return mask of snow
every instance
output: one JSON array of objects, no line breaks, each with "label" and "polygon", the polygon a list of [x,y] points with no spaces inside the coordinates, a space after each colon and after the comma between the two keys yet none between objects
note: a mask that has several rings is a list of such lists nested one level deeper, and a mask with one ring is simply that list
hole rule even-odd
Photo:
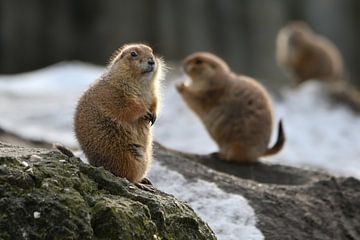
[{"label": "snow", "polygon": [[21,164],[26,167],[30,166],[29,165],[26,161],[22,161]]},{"label": "snow", "polygon": [[72,116],[74,109],[74,105],[82,92],[88,85],[91,81],[102,73],[104,68],[78,62],[73,62],[69,63],[61,63],[39,70],[27,73],[12,75],[0,75],[0,127],[19,134],[24,137],[54,142],[58,141],[68,145],[75,145],[75,138],[72,132]]},{"label": "snow", "polygon": [[181,78],[164,84],[162,110],[159,115],[154,131],[155,139],[164,145],[171,148],[189,152],[200,153],[204,153],[215,152],[217,149],[216,145],[212,139],[211,139],[206,130],[195,114],[189,110],[174,87],[174,84],[185,80]]},{"label": "snow", "polygon": [[349,109],[341,105],[334,105],[329,102],[324,93],[321,84],[317,82],[310,82],[303,85],[297,90],[288,90],[283,92],[283,100],[276,103],[277,116],[283,117],[287,139],[286,146],[280,154],[268,159],[272,162],[281,163],[313,169],[320,169],[330,172],[335,175],[342,176],[352,176],[360,179],[360,115],[356,115]]},{"label": "snow", "polygon": [[[283,89],[281,100],[274,100],[274,104],[276,120],[283,119],[287,140],[285,147],[280,154],[264,159],[266,161],[328,171],[335,175],[360,177],[360,118],[343,106],[331,106],[323,94],[321,85],[315,82],[309,82],[296,89]],[[85,88],[104,71],[103,67],[78,62],[59,63],[40,70],[22,74],[10,75],[0,75],[0,127],[29,138],[61,143],[70,146],[77,146],[72,129],[72,118],[77,100]],[[262,239],[262,235],[255,227],[255,219],[254,212],[242,196],[222,192],[215,184],[202,181],[188,182],[179,174],[170,170],[155,161],[149,174],[156,186],[165,191],[173,194],[183,200],[188,201],[216,232],[220,239],[239,239],[240,235],[247,239]],[[175,82],[181,82],[186,80],[185,76],[180,76],[175,79],[166,79],[164,82],[162,111],[155,125],[154,134],[156,140],[168,147],[188,152],[201,153],[215,152],[217,148],[196,116],[187,108],[174,88]],[[166,187],[167,179],[174,179],[174,184]]]},{"label": "snow", "polygon": [[29,160],[32,161],[39,161],[40,160],[41,162],[42,159],[43,158],[37,155],[31,155]]},{"label": "snow", "polygon": [[36,211],[33,212],[33,217],[36,219],[40,218],[41,214],[40,212]]},{"label": "snow", "polygon": [[[148,176],[153,181],[154,185],[165,192],[172,194],[176,197],[189,203],[202,219],[206,221],[213,230],[219,239],[233,240],[244,239],[253,240],[264,239],[262,233],[255,226],[256,220],[254,210],[248,204],[246,199],[239,195],[226,193],[219,188],[213,183],[201,180],[193,181],[186,180],[182,175],[163,166],[158,162],[154,160],[152,168]],[[171,184],[168,183],[171,178]]]}]

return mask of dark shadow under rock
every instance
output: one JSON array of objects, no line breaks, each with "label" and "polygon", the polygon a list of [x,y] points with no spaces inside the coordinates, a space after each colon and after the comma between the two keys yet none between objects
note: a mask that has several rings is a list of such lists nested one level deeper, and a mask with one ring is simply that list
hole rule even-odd
[{"label": "dark shadow under rock", "polygon": [[274,239],[278,240],[287,239],[329,239],[360,239],[360,181],[353,178],[338,178],[322,173],[292,167],[260,163],[252,165],[241,165],[222,161],[213,156],[189,154],[167,149],[159,145],[155,145],[155,156],[157,160],[169,168],[182,174],[189,179],[201,179],[216,183],[218,187],[229,193],[240,194],[247,198],[250,204],[254,209],[258,219],[257,226],[262,232],[266,239]]},{"label": "dark shadow under rock", "polygon": [[303,170],[300,172],[298,168],[282,165],[265,163],[260,161],[250,164],[241,164],[233,162],[220,160],[216,156],[216,154],[204,155],[193,154],[181,152],[174,150],[168,149],[160,145],[156,145],[159,152],[176,156],[180,156],[198,163],[200,163],[208,167],[217,171],[229,174],[242,179],[248,179],[260,183],[280,185],[303,185],[312,181],[318,180],[320,177],[324,177],[326,175],[319,172],[309,171]]},{"label": "dark shadow under rock", "polygon": [[269,184],[286,185],[302,185],[311,181],[320,174],[318,173],[316,174],[312,172],[299,172],[299,170],[295,168],[282,165],[274,164],[267,164],[262,162],[258,162],[251,164],[240,164],[233,162],[220,160],[213,155],[197,155],[187,154],[181,153],[185,156],[191,159],[218,171],[227,173],[240,178],[245,179],[252,180],[256,182]]}]

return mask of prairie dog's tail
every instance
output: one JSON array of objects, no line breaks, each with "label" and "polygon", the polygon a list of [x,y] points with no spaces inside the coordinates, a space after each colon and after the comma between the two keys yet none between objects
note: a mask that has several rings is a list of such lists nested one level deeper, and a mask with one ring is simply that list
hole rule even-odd
[{"label": "prairie dog's tail", "polygon": [[57,149],[63,154],[69,157],[70,157],[70,158],[75,156],[73,152],[64,146],[60,144],[55,143],[54,145],[53,143],[53,147]]},{"label": "prairie dog's tail", "polygon": [[263,156],[269,156],[278,153],[283,147],[286,140],[284,131],[283,129],[282,120],[280,120],[278,126],[278,133],[277,140],[273,147],[267,149]]}]

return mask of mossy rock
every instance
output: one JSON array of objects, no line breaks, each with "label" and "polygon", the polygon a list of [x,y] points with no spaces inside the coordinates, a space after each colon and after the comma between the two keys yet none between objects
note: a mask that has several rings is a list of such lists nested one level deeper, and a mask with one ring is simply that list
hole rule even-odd
[{"label": "mossy rock", "polygon": [[152,192],[140,189],[126,180],[115,176],[102,168],[98,168],[83,163],[77,158],[69,158],[56,151],[12,146],[0,143],[0,239],[159,239],[216,239],[215,235],[205,222],[201,220],[187,204],[178,200],[172,196],[156,190]]}]

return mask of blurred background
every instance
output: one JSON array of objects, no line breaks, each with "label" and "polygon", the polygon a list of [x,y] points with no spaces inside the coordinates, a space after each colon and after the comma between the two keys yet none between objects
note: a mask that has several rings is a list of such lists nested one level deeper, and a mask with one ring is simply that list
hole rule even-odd
[{"label": "blurred background", "polygon": [[360,86],[360,49],[357,45],[360,41],[360,0],[354,0],[241,0],[151,0],[55,0],[51,1],[31,0],[0,0],[0,73],[17,73],[40,68],[61,61],[74,59],[99,64],[104,66],[114,50],[127,42],[147,42],[167,60],[179,61],[193,51],[210,51],[223,57],[235,71],[259,78],[265,82],[283,83],[287,81],[277,66],[275,60],[275,40],[278,30],[290,20],[301,19],[309,23],[315,31],[328,37],[337,45],[344,57],[348,78]]}]

